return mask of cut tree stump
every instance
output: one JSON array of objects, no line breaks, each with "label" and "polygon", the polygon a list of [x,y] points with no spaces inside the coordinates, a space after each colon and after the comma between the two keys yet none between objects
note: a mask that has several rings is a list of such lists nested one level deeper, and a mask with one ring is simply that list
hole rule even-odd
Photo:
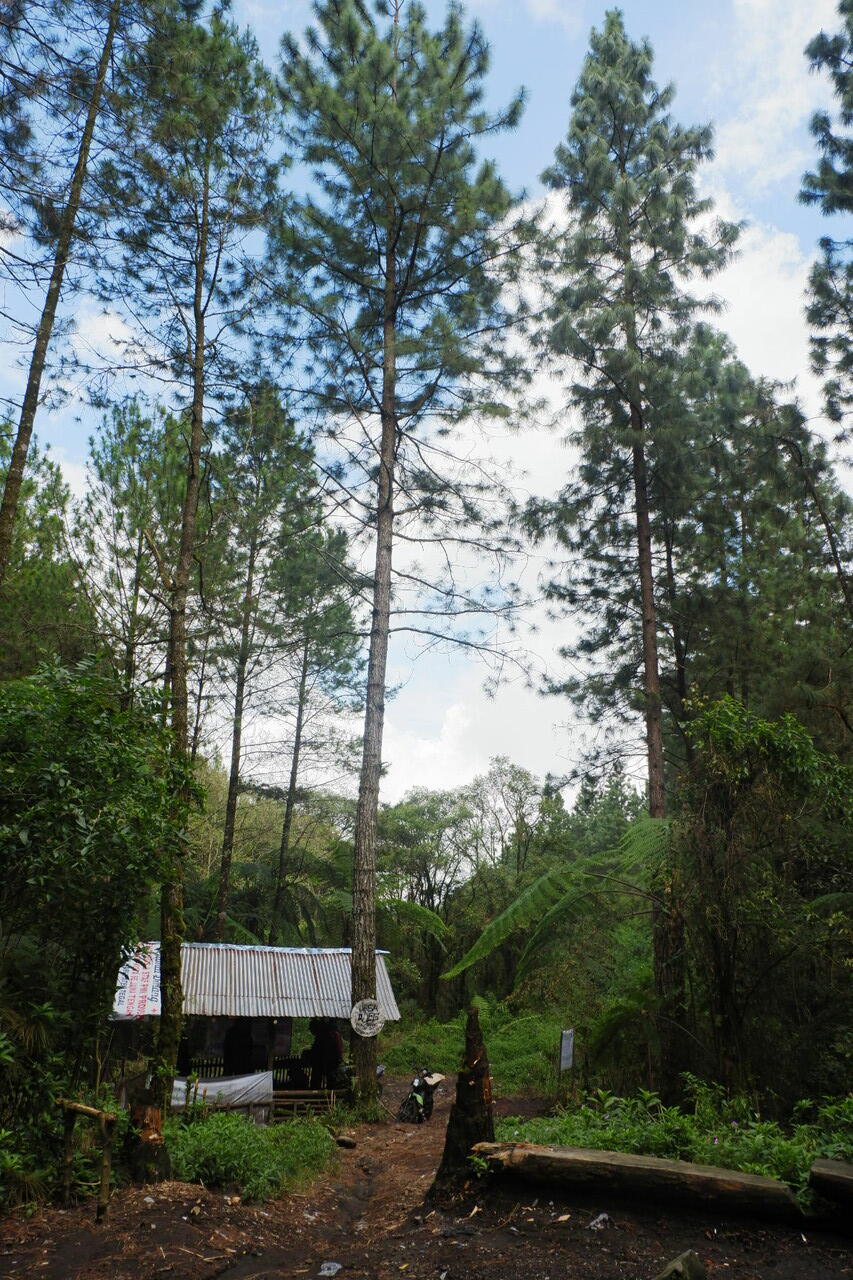
[{"label": "cut tree stump", "polygon": [[494,1143],[494,1125],[490,1070],[476,1006],[472,1006],[468,1009],[463,1065],[457,1076],[456,1095],[449,1117],[442,1159],[436,1174],[433,1190],[447,1190],[471,1175],[469,1157],[475,1144]]},{"label": "cut tree stump", "polygon": [[539,1184],[558,1185],[596,1194],[637,1195],[737,1213],[753,1214],[785,1220],[803,1221],[804,1216],[791,1190],[775,1179],[686,1162],[615,1152],[569,1147],[557,1147],[518,1143],[480,1143],[473,1148],[473,1153],[485,1160],[493,1170],[506,1172]]},{"label": "cut tree stump", "polygon": [[171,1163],[165,1146],[162,1128],[162,1113],[159,1107],[141,1103],[131,1107],[131,1124],[133,1132],[129,1142],[128,1158],[133,1181],[138,1185],[160,1182],[169,1178],[171,1171]]}]

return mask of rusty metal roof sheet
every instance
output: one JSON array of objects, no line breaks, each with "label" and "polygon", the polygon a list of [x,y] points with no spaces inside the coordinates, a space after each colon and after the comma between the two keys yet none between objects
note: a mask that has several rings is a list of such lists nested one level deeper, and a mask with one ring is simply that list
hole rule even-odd
[{"label": "rusty metal roof sheet", "polygon": [[[287,948],[211,943],[182,943],[182,977],[185,1015],[244,1017],[323,1017],[349,1018],[351,1007],[351,951],[347,948]],[[119,1020],[160,1014],[159,965],[159,942],[141,944],[119,973],[113,1016]],[[377,952],[377,998],[387,1020],[398,1021],[400,1016],[384,961],[385,953]]]}]

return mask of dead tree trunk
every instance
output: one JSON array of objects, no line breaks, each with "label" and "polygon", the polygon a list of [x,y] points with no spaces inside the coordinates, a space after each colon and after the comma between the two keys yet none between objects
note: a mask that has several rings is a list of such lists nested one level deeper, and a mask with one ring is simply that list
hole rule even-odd
[{"label": "dead tree trunk", "polygon": [[451,1109],[447,1128],[443,1155],[433,1186],[434,1191],[448,1190],[471,1174],[469,1156],[475,1143],[494,1142],[494,1126],[490,1070],[476,1006],[469,1007],[466,1029],[463,1064],[457,1078],[456,1097]]}]

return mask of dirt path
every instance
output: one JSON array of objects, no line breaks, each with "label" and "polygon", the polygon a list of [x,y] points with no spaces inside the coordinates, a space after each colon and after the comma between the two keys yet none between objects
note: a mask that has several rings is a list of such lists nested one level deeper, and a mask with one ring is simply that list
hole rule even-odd
[{"label": "dirt path", "polygon": [[[713,1280],[853,1280],[850,1241],[828,1235],[693,1215],[535,1195],[521,1186],[473,1183],[457,1204],[435,1208],[424,1200],[442,1149],[450,1096],[444,1094],[429,1125],[417,1127],[393,1123],[358,1128],[355,1150],[342,1150],[337,1171],[308,1192],[260,1207],[242,1205],[219,1193],[177,1183],[117,1192],[106,1227],[94,1227],[92,1205],[68,1211],[48,1209],[27,1220],[22,1214],[0,1222],[0,1276],[7,1280],[215,1280],[283,1280],[299,1276],[318,1277],[322,1263],[340,1263],[340,1280],[653,1280],[666,1262],[691,1247],[701,1255]],[[588,1226],[600,1211],[608,1213],[608,1224],[598,1231]]]}]

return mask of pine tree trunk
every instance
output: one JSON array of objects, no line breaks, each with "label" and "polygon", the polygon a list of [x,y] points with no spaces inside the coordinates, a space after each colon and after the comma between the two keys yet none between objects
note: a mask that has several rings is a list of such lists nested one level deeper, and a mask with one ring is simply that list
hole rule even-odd
[{"label": "pine tree trunk", "polygon": [[695,754],[690,738],[684,731],[686,716],[685,709],[688,697],[687,666],[687,650],[678,613],[676,584],[673,557],[673,538],[671,529],[667,529],[665,537],[666,589],[670,610],[670,624],[676,688],[679,703],[676,727],[681,731],[686,763],[690,764]]},{"label": "pine tree trunk", "polygon": [[133,702],[137,663],[137,634],[139,603],[144,542],[144,536],[141,530],[138,537],[131,590],[123,669],[123,683],[122,704],[125,709],[129,709]]},{"label": "pine tree trunk", "polygon": [[[655,604],[651,531],[643,415],[639,404],[631,402],[631,429],[635,434],[632,449],[638,564],[641,593],[646,738],[649,780],[649,815],[653,818],[665,817],[665,782],[656,608]],[[654,977],[659,1006],[657,1029],[660,1048],[659,1091],[665,1100],[678,1096],[680,1075],[687,1065],[683,1060],[683,1032],[686,1016],[683,922],[675,867],[668,866],[656,886],[652,920]]]},{"label": "pine tree trunk", "polygon": [[200,745],[207,671],[208,654],[210,645],[211,630],[209,626],[205,633],[204,640],[198,672],[198,679],[195,703],[195,711],[189,751],[190,762],[194,766],[196,762]]},{"label": "pine tree trunk", "polygon": [[815,506],[824,528],[836,575],[851,621],[853,621],[853,589],[844,568],[833,523],[821,497],[819,488],[808,467],[801,448],[794,440],[782,437],[782,442],[786,447],[802,475],[804,485]]},{"label": "pine tree trunk", "polygon": [[633,402],[630,407],[632,430],[635,434],[632,453],[638,564],[641,595],[646,738],[649,780],[649,815],[655,819],[665,815],[664,764],[657,628],[657,613],[655,604],[647,472],[644,439],[644,424],[641,408]]},{"label": "pine tree trunk", "polygon": [[194,297],[193,368],[193,393],[188,448],[186,484],[182,511],[180,545],[171,594],[168,658],[170,677],[172,747],[175,769],[170,809],[173,861],[161,890],[161,1012],[156,1054],[158,1087],[162,1107],[168,1108],[181,1034],[183,994],[181,978],[181,945],[183,933],[183,888],[187,817],[191,806],[189,770],[188,733],[187,606],[196,535],[197,515],[201,481],[205,378],[205,338],[204,281],[208,239],[209,173],[205,172]]},{"label": "pine tree trunk", "polygon": [[[396,396],[396,266],[394,244],[390,219],[386,239],[383,344],[383,382],[381,408],[381,437],[377,486],[377,527],[363,751],[354,841],[353,896],[352,1002],[376,997],[375,851],[384,717],[387,661],[389,639],[394,508],[394,480],[397,440]],[[376,1039],[356,1037],[352,1046],[357,1095],[367,1103],[376,1099]]]},{"label": "pine tree trunk", "polygon": [[284,812],[277,870],[275,893],[269,937],[270,945],[274,944],[279,935],[284,905],[284,892],[286,881],[294,810],[296,797],[304,720],[309,662],[309,642],[306,638],[303,650],[297,704],[293,751]]},{"label": "pine tree trunk", "polygon": [[61,217],[55,257],[43,308],[37,329],[17,431],[0,506],[0,588],[8,571],[17,512],[25,467],[39,401],[41,384],[46,362],[48,348],[54,329],[58,304],[73,241],[96,121],[98,116],[123,0],[114,0],[110,8],[107,28],[97,68],[66,204]]},{"label": "pine tree trunk", "polygon": [[[640,587],[646,742],[649,783],[649,815],[653,818],[665,817],[665,775],[656,609],[644,420],[639,383],[635,382],[629,400],[638,569]],[[665,1099],[676,1096],[682,1065],[680,1054],[685,1016],[685,984],[683,922],[676,887],[675,869],[668,866],[656,887],[652,919],[653,970],[659,1006],[657,1028],[660,1051],[660,1092]],[[639,357],[631,279],[633,268],[630,245],[626,235],[620,249],[625,272],[626,346],[635,357]]]},{"label": "pine tree trunk", "polygon": [[217,903],[217,916],[214,934],[214,939],[221,942],[225,939],[240,773],[242,745],[242,729],[252,616],[255,567],[257,548],[253,540],[250,546],[242,610],[240,642],[238,653],[229,778],[221,856]]}]

